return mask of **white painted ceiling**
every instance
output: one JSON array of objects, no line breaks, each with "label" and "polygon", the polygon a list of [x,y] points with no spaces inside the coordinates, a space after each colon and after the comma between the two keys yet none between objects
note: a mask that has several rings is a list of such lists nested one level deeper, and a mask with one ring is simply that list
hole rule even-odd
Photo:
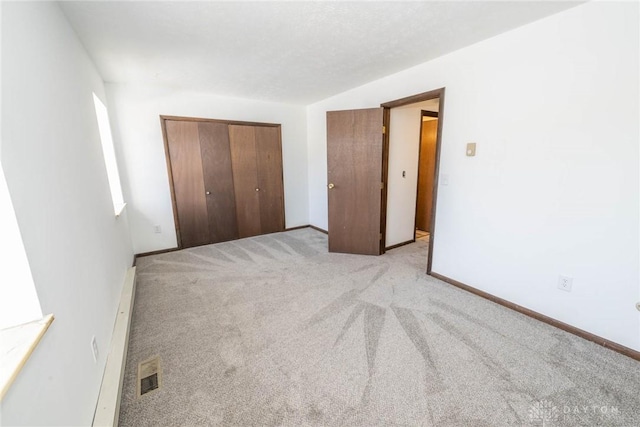
[{"label": "white painted ceiling", "polygon": [[299,104],[307,104],[418,64],[579,4],[574,2],[539,1],[371,2],[155,2],[77,1],[60,3],[64,12],[107,82],[153,84],[239,97]]}]

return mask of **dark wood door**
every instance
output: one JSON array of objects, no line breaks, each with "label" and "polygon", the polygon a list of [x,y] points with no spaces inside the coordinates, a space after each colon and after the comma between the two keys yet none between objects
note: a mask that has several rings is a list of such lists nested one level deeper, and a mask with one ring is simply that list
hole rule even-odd
[{"label": "dark wood door", "polygon": [[179,245],[182,248],[231,240],[284,230],[284,196],[281,139],[279,126],[232,123],[212,120],[182,120],[173,117],[164,119],[167,152]]},{"label": "dark wood door", "polygon": [[235,188],[237,218],[239,237],[248,237],[260,234],[284,231],[284,199],[281,144],[279,127],[267,126],[229,125],[229,134],[234,184]]},{"label": "dark wood door", "polygon": [[256,131],[254,126],[236,125],[229,125],[229,135],[235,193],[238,233],[240,238],[248,237],[261,234],[260,213],[260,203],[258,177],[256,170],[257,161],[256,157]]},{"label": "dark wood door", "polygon": [[198,131],[198,123],[193,122],[166,120],[166,127],[167,144],[170,158],[178,227],[179,239],[183,247],[195,246],[209,243],[210,239],[209,232],[209,221],[203,176],[201,154]]},{"label": "dark wood door", "polygon": [[382,160],[383,156],[383,108],[327,112],[328,210],[329,252],[377,255],[381,253]]},{"label": "dark wood door", "polygon": [[421,125],[420,154],[419,160],[417,204],[416,213],[416,228],[423,231],[430,232],[431,217],[432,213],[433,189],[435,170],[436,144],[437,137],[438,119],[423,121]]},{"label": "dark wood door", "polygon": [[232,172],[231,155],[229,141],[228,127],[227,123],[205,122],[198,122],[198,128],[206,203],[208,215],[209,235],[209,243],[216,243],[231,240],[238,238],[238,229],[236,213],[236,205]]},{"label": "dark wood door", "polygon": [[255,139],[258,187],[260,210],[260,228],[262,234],[284,231],[284,205],[283,172],[280,132],[280,127],[271,127],[261,126],[255,128]]}]

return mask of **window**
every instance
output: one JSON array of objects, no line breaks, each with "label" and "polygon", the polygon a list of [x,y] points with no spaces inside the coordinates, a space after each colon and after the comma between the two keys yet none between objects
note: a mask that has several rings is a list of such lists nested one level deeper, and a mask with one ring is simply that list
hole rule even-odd
[{"label": "window", "polygon": [[0,166],[0,237],[0,256],[2,260],[2,268],[0,268],[0,329],[6,328],[29,322],[42,317],[42,313],[18,224],[1,165]]},{"label": "window", "polygon": [[39,342],[53,320],[53,315],[49,315],[43,318],[41,307],[33,279],[29,263],[1,163],[0,166],[0,257],[2,264],[0,272],[0,400],[1,400],[24,365],[25,361]]},{"label": "window", "polygon": [[94,93],[93,96],[96,113],[102,145],[104,157],[112,199],[116,216],[120,215],[125,206],[118,169],[113,142],[107,108],[101,100]]}]

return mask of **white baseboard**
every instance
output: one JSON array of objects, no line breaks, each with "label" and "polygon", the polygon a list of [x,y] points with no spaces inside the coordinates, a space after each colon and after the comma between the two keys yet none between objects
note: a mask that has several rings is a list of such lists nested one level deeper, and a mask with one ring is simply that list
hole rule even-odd
[{"label": "white baseboard", "polygon": [[118,423],[122,386],[125,369],[130,327],[135,296],[135,275],[136,267],[131,267],[127,272],[116,319],[110,347],[94,417],[93,426],[100,427],[116,427]]}]

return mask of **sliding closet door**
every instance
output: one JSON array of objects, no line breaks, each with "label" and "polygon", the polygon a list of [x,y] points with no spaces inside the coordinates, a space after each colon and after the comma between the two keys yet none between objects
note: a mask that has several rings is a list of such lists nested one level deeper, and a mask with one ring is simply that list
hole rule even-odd
[{"label": "sliding closet door", "polygon": [[212,120],[181,119],[172,117],[164,119],[169,170],[171,176],[178,241],[181,248],[220,242],[284,230],[284,200],[280,127],[271,125],[235,124]]},{"label": "sliding closet door", "polygon": [[228,125],[234,186],[235,190],[236,209],[238,232],[240,238],[248,237],[261,234],[260,205],[258,179],[256,171],[256,146],[255,127],[242,125]]},{"label": "sliding closet door", "polygon": [[261,126],[255,127],[256,143],[256,152],[258,183],[260,207],[260,221],[262,233],[272,233],[284,230],[284,195],[282,170],[283,172],[280,132],[280,127],[271,127]]},{"label": "sliding closet door", "polygon": [[209,235],[209,243],[214,243],[238,239],[238,227],[235,211],[236,205],[232,172],[231,154],[229,143],[228,127],[227,123],[205,122],[199,122],[198,127],[203,173],[205,196],[208,214]]},{"label": "sliding closet door", "polygon": [[178,234],[182,247],[196,246],[209,243],[209,222],[203,177],[203,172],[197,122],[191,122],[167,120],[165,123],[168,149],[170,158],[178,227]]}]

